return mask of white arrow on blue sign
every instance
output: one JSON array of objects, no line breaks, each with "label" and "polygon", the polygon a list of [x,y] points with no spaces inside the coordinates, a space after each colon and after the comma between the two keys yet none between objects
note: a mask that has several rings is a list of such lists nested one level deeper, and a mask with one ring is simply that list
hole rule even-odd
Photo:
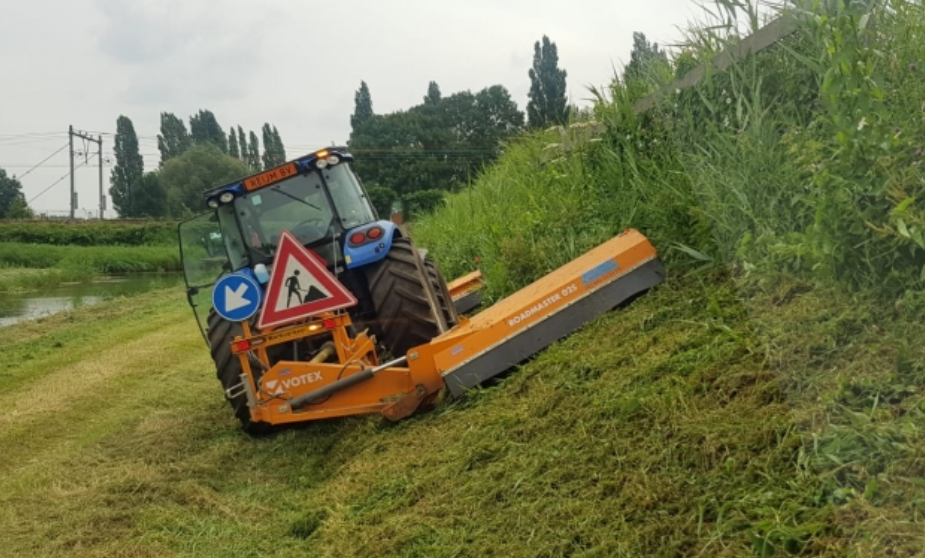
[{"label": "white arrow on blue sign", "polygon": [[248,320],[257,312],[260,306],[262,293],[256,280],[244,274],[236,273],[223,276],[215,285],[212,294],[213,309],[224,319],[235,322]]}]

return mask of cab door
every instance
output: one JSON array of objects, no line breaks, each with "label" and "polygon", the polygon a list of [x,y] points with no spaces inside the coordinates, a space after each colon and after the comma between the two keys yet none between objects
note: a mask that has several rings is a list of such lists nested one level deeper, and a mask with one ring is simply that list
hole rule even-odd
[{"label": "cab door", "polygon": [[202,334],[208,346],[207,326],[209,310],[212,306],[212,292],[214,285],[221,276],[231,270],[231,266],[221,228],[215,213],[207,213],[182,222],[178,228],[180,253],[186,288],[187,299],[193,311]]}]

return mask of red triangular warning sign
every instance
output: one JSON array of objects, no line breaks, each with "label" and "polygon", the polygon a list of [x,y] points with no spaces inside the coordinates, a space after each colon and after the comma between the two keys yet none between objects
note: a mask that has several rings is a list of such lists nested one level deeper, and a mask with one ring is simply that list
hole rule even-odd
[{"label": "red triangular warning sign", "polygon": [[357,300],[336,278],[327,268],[323,259],[305,247],[289,232],[284,230],[281,235],[272,267],[272,272],[258,322],[258,327],[262,329],[298,320],[319,313],[357,305]]}]

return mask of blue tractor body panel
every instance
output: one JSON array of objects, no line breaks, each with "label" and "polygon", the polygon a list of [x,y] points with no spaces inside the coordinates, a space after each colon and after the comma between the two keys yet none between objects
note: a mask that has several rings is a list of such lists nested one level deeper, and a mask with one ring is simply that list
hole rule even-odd
[{"label": "blue tractor body panel", "polygon": [[[361,267],[375,263],[385,258],[391,248],[393,238],[396,234],[401,235],[396,225],[390,221],[382,220],[356,227],[347,232],[344,252],[346,267],[350,269]],[[353,244],[352,239],[357,233],[364,233],[365,240],[358,244]],[[370,238],[365,235],[374,229],[378,229],[382,232],[375,238]]]}]

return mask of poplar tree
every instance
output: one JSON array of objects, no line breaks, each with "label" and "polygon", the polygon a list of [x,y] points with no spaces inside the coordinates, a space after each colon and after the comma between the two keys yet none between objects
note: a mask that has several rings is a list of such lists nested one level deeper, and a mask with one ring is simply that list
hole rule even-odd
[{"label": "poplar tree", "polygon": [[558,68],[558,58],[557,45],[544,35],[541,42],[537,41],[534,46],[534,55],[533,66],[528,72],[531,82],[531,87],[528,95],[530,99],[527,106],[528,125],[532,128],[544,128],[551,125],[563,125],[568,122],[569,110],[566,95],[566,71]]},{"label": "poplar tree", "polygon": [[229,155],[235,158],[240,159],[240,155],[237,137],[235,131],[234,127],[231,127],[228,134],[228,151]]},{"label": "poplar tree", "polygon": [[285,150],[278,132],[275,126],[271,127],[267,122],[263,126],[262,131],[264,146],[263,162],[264,168],[270,168],[284,163],[286,159]]},{"label": "poplar tree", "polygon": [[354,112],[351,116],[351,126],[354,134],[365,124],[373,118],[374,114],[373,109],[373,105],[370,92],[365,81],[361,81],[361,87],[355,94],[355,107]]},{"label": "poplar tree", "polygon": [[210,143],[217,146],[223,153],[228,153],[228,143],[224,131],[217,121],[215,116],[211,111],[200,109],[197,114],[190,117],[190,129],[193,142],[199,144]]},{"label": "poplar tree", "polygon": [[429,83],[427,94],[424,98],[424,105],[438,105],[442,97],[440,89],[438,85],[434,80]]},{"label": "poplar tree", "polygon": [[240,156],[240,159],[246,162],[248,161],[248,156],[249,150],[246,136],[240,124],[237,128],[237,133]]},{"label": "poplar tree", "polygon": [[162,112],[160,116],[160,133],[157,137],[158,146],[161,156],[159,165],[162,166],[167,161],[182,154],[190,147],[192,140],[183,121],[172,113]]},{"label": "poplar tree", "polygon": [[257,135],[252,131],[249,132],[248,151],[248,156],[246,160],[247,163],[254,172],[258,172],[262,170],[261,161],[259,150],[259,141]]},{"label": "poplar tree", "polygon": [[117,120],[117,129],[114,141],[115,164],[111,172],[111,186],[109,191],[115,208],[121,217],[135,217],[141,215],[141,208],[135,203],[137,195],[136,190],[140,187],[144,173],[144,166],[143,159],[140,153],[138,139],[132,121],[124,115],[120,115]]}]

